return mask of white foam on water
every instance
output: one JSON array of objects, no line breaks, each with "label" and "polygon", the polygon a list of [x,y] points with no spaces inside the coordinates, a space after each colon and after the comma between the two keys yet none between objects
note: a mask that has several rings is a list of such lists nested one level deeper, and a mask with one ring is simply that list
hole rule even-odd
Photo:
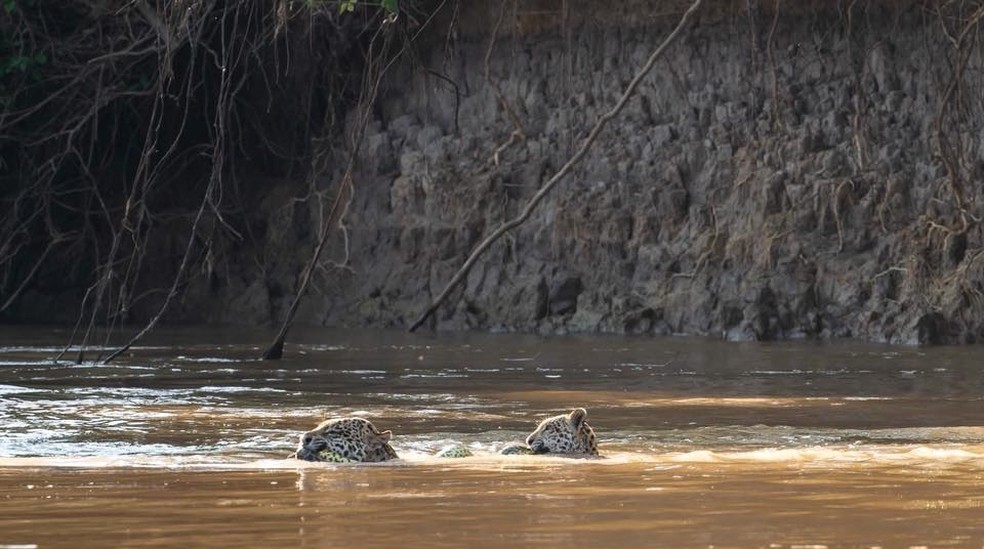
[{"label": "white foam on water", "polygon": [[206,385],[197,388],[196,391],[200,392],[215,393],[230,393],[234,394],[241,393],[286,393],[290,391],[268,387],[225,386],[218,386]]},{"label": "white foam on water", "polygon": [[0,384],[0,395],[9,395],[29,393],[34,393],[43,392],[42,390],[34,389],[12,385]]},{"label": "white foam on water", "polygon": [[[690,452],[657,453],[625,452],[606,453],[599,457],[585,457],[554,455],[499,455],[492,444],[468,444],[474,456],[463,458],[447,458],[434,456],[435,451],[456,440],[442,439],[430,443],[396,448],[401,458],[387,462],[368,464],[355,463],[349,464],[317,463],[284,458],[251,458],[209,453],[158,455],[150,453],[111,455],[104,451],[101,455],[34,457],[0,457],[0,468],[144,468],[210,470],[283,470],[334,467],[398,467],[431,466],[480,469],[509,467],[608,466],[643,464],[670,471],[680,466],[713,464],[722,466],[797,465],[802,467],[840,469],[848,467],[897,466],[911,467],[984,466],[984,445],[960,447],[846,448],[765,449],[742,452],[722,452],[704,449]],[[144,453],[152,448],[142,447]]]}]

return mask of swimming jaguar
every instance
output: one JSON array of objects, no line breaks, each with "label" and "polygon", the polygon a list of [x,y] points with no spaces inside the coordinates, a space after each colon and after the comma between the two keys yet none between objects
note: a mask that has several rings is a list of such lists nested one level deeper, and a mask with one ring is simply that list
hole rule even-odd
[{"label": "swimming jaguar", "polygon": [[297,450],[292,457],[307,461],[352,462],[381,462],[399,457],[389,444],[392,434],[389,430],[380,432],[369,420],[356,417],[328,419],[321,423],[316,428],[301,435]]},{"label": "swimming jaguar", "polygon": [[[397,454],[389,444],[392,434],[389,430],[380,432],[369,420],[356,417],[326,420],[312,430],[301,435],[297,451],[290,457],[306,461],[327,462],[380,462],[398,458]],[[598,456],[595,434],[585,419],[587,413],[584,408],[577,408],[567,413],[544,419],[526,439],[525,443],[511,443],[498,452],[503,455],[534,454],[587,455]],[[473,455],[465,445],[455,444],[438,451],[437,457],[465,457]]]},{"label": "swimming jaguar", "polygon": [[582,408],[576,408],[568,413],[551,417],[542,421],[533,432],[527,437],[526,442],[532,453],[537,454],[589,455],[594,456],[599,455],[595,434],[586,421],[586,410]]}]

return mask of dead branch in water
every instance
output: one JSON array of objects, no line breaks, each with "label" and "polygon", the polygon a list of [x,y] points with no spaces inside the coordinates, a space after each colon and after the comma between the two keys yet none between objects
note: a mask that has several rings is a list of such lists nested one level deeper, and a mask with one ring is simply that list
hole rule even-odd
[{"label": "dead branch in water", "polygon": [[[262,360],[277,360],[282,358],[286,337],[300,303],[304,296],[315,272],[322,252],[333,228],[341,224],[346,214],[354,192],[353,173],[365,132],[372,115],[372,110],[384,75],[409,49],[412,43],[431,22],[445,5],[446,1],[437,6],[426,21],[411,37],[407,37],[402,47],[387,60],[376,61],[373,55],[373,50],[379,37],[384,37],[379,48],[380,55],[384,55],[389,48],[391,35],[385,26],[379,29],[370,44],[366,71],[360,97],[357,108],[358,118],[346,167],[327,217],[322,219],[317,243],[310,259],[302,272],[300,283],[279,331],[274,340],[261,356]],[[311,175],[312,179],[322,174],[316,168]]]},{"label": "dead branch in water", "polygon": [[477,262],[478,258],[498,239],[527,220],[539,204],[550,192],[587,153],[609,121],[619,114],[644,78],[667,49],[683,31],[689,20],[701,5],[702,0],[695,0],[683,15],[677,25],[667,37],[654,51],[626,88],[617,103],[612,109],[601,116],[573,156],[550,178],[530,200],[518,216],[502,224],[477,246],[441,293],[407,331],[413,332],[425,322],[449,296],[452,290],[460,284]]},{"label": "dead branch in water", "polygon": [[[282,324],[274,340],[261,356],[262,360],[277,360],[282,358],[286,337],[300,303],[311,281],[320,259],[321,254],[334,227],[340,224],[349,206],[354,190],[352,173],[370,116],[371,108],[375,100],[381,79],[390,64],[376,63],[370,57],[366,74],[366,80],[372,80],[368,86],[364,86],[358,108],[359,118],[353,139],[353,143],[344,174],[341,178],[328,214],[322,219],[317,242],[311,257],[302,272],[300,283]],[[378,38],[384,36],[382,50],[386,50],[391,34],[385,33],[380,27],[369,46],[370,55]],[[314,168],[310,175],[312,187],[315,179],[321,175],[321,170]],[[324,149],[321,154],[329,154]]]}]

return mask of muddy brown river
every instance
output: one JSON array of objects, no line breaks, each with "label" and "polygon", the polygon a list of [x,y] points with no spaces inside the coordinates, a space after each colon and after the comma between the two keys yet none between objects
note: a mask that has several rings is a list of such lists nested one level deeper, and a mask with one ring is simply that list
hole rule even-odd
[{"label": "muddy brown river", "polygon": [[[518,546],[831,548],[836,547],[984,547],[984,362],[981,347],[911,348],[842,343],[739,344],[692,338],[550,337],[310,330],[296,333],[285,361],[255,361],[271,333],[238,329],[164,329],[108,366],[94,361],[99,350],[88,350],[81,361],[52,362],[69,338],[69,331],[2,326],[0,332],[0,548],[241,546],[264,547],[501,547]],[[299,434],[327,416],[358,414],[395,433],[392,444],[402,459],[382,464],[319,464],[286,460]],[[528,433],[539,419],[579,406],[587,408],[604,460],[495,455],[495,449]],[[475,457],[445,460],[430,455],[453,441],[469,446]]]}]

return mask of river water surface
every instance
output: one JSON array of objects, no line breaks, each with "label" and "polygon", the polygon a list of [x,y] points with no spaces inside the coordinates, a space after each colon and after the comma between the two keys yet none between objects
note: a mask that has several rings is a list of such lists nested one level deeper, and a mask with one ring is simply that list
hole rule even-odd
[{"label": "river water surface", "polygon": [[[77,348],[56,364],[53,360],[70,337],[66,331],[1,327],[0,340],[0,547],[236,546],[367,547],[498,547],[515,545],[625,547],[984,547],[984,361],[979,347],[911,348],[839,343],[740,344],[688,338],[540,337],[512,335],[407,335],[397,332],[297,331],[283,361],[255,361],[271,333],[209,328],[161,331],[109,365],[100,365],[90,350],[76,364]],[[359,414],[394,432],[393,445],[402,459],[384,464],[315,464],[286,460],[299,434],[326,417]],[[540,418],[585,406],[605,459],[494,455],[499,445],[525,437]],[[429,455],[452,441],[469,445],[476,457],[444,460]]]}]

